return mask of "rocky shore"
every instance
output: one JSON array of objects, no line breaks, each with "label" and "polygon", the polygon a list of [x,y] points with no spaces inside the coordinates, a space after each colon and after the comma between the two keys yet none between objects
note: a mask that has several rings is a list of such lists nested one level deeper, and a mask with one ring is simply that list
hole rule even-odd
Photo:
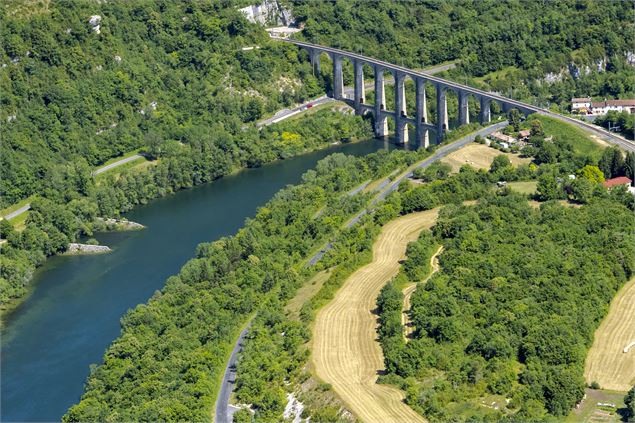
[{"label": "rocky shore", "polygon": [[98,221],[104,224],[103,230],[117,231],[140,230],[145,228],[145,226],[141,224],[123,219],[105,218],[97,218],[97,222]]},{"label": "rocky shore", "polygon": [[98,254],[107,253],[111,251],[110,247],[102,245],[94,245],[75,243],[70,243],[67,250],[65,254],[73,255],[90,254]]}]

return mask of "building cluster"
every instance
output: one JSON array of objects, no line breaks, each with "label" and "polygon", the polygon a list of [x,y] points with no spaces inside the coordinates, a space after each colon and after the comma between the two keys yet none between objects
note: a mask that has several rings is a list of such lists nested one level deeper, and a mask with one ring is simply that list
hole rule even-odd
[{"label": "building cluster", "polygon": [[528,141],[531,135],[531,130],[522,130],[518,132],[518,137],[507,135],[499,131],[497,131],[489,135],[488,139],[485,141],[488,146],[493,142],[494,142],[501,146],[502,148],[507,149],[512,146],[516,145],[520,148],[524,147]]},{"label": "building cluster", "polygon": [[630,114],[635,114],[635,99],[613,100],[606,100],[598,102],[594,102],[591,98],[573,98],[571,101],[571,109],[573,113],[592,115],[597,116],[606,114],[610,111],[622,112],[626,112]]}]

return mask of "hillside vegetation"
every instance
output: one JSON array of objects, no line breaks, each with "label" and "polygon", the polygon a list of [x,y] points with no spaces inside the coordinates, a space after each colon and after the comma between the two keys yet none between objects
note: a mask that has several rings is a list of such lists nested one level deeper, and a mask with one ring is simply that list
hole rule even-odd
[{"label": "hillside vegetation", "polygon": [[447,1],[395,2],[387,0],[367,1],[362,0],[322,2],[307,0],[293,0],[294,11],[306,25],[302,35],[307,40],[357,52],[409,67],[419,68],[459,58],[461,64],[449,74],[459,82],[467,82],[519,98],[527,98],[546,107],[547,102],[565,103],[575,96],[627,97],[635,95],[635,70],[626,62],[626,53],[633,50],[632,41],[635,36],[634,11],[631,2],[617,1],[562,0],[541,2],[528,0],[516,1]]},{"label": "hillside vegetation", "polygon": [[[242,125],[272,111],[321,91],[307,64],[300,64],[296,48],[270,41],[262,28],[247,22],[233,2],[216,0],[211,2],[90,2],[56,1],[38,9],[35,3],[29,8],[14,2],[0,9],[0,37],[3,41],[0,50],[0,77],[2,136],[0,147],[0,209],[32,194],[57,189],[56,180],[68,173],[66,163],[84,167],[92,167],[141,146],[156,154],[176,141],[187,144],[205,141],[232,155],[232,159],[243,165],[261,161],[260,152],[250,151],[248,147],[258,137],[253,133],[242,133]],[[242,51],[247,46],[261,46],[259,50]]]}]

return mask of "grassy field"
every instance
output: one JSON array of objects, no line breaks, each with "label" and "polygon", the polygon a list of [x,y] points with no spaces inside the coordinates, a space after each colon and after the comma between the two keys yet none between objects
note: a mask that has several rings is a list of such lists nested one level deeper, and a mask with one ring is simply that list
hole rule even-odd
[{"label": "grassy field", "polygon": [[601,157],[602,151],[606,147],[606,142],[599,142],[593,137],[581,129],[577,127],[550,117],[535,114],[530,116],[528,120],[538,119],[542,122],[544,133],[548,136],[552,136],[555,138],[571,142],[576,153],[590,155],[596,161]]},{"label": "grassy field", "polygon": [[499,155],[506,155],[514,166],[531,163],[529,158],[522,158],[517,155],[509,153],[505,153],[482,144],[471,143],[445,157],[441,161],[450,165],[453,172],[458,172],[461,166],[467,164],[477,169],[489,169],[494,158]]},{"label": "grassy field", "polygon": [[9,219],[9,222],[14,226],[15,230],[20,231],[24,230],[26,225],[26,221],[31,211],[27,211],[11,219]]},{"label": "grassy field", "polygon": [[160,159],[151,161],[144,157],[141,157],[94,176],[96,184],[98,184],[107,176],[114,176],[118,178],[121,174],[125,172],[132,173],[137,173],[142,171],[146,169],[151,166],[155,165],[159,163]]},{"label": "grassy field", "polygon": [[327,269],[316,274],[298,290],[296,294],[286,305],[286,309],[292,319],[296,319],[299,317],[299,313],[303,304],[314,296],[328,279],[331,273],[331,269]]},{"label": "grassy field", "polygon": [[[578,407],[572,411],[565,421],[567,423],[609,423],[622,421],[619,411],[625,407],[623,399],[625,394],[622,392],[586,389],[586,397]],[[599,403],[606,404],[614,404],[616,407],[598,405]]]},{"label": "grassy field", "polygon": [[624,354],[624,349],[630,344],[635,342],[635,278],[633,278],[621,289],[611,303],[609,312],[596,331],[593,344],[588,353],[585,365],[585,378],[588,383],[596,382],[604,389],[620,391],[628,391],[635,383],[635,345],[630,348],[628,352]]},{"label": "grassy field", "polygon": [[536,191],[537,181],[520,181],[516,182],[510,182],[506,185],[513,190],[520,193],[525,194],[534,194]]},{"label": "grassy field", "polygon": [[32,201],[33,196],[27,198],[22,200],[19,202],[12,205],[1,210],[0,211],[0,216],[5,216],[10,213],[15,211],[24,206]]},{"label": "grassy field", "polygon": [[332,301],[320,310],[315,321],[312,351],[312,362],[318,377],[330,384],[355,415],[363,421],[392,422],[426,422],[421,416],[405,405],[403,393],[394,387],[376,384],[379,370],[383,369],[383,353],[376,339],[376,319],[372,312],[376,305],[376,299],[382,287],[398,273],[408,243],[416,239],[421,230],[431,227],[436,220],[438,210],[430,210],[401,217],[390,222],[384,227],[373,247],[373,261],[354,272],[344,283]]}]

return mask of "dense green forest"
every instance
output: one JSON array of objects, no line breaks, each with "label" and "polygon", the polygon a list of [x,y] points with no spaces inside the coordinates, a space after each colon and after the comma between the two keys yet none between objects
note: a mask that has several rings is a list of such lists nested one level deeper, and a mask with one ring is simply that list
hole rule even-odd
[{"label": "dense green forest", "polygon": [[[344,278],[368,258],[372,241],[381,225],[399,214],[480,197],[482,203],[470,208],[447,207],[434,236],[445,246],[443,274],[417,295],[419,311],[415,313],[419,339],[405,347],[395,344],[391,371],[405,378],[409,403],[433,418],[444,420],[443,405],[473,398],[484,392],[511,396],[510,411],[541,419],[545,411],[559,416],[579,398],[580,357],[614,290],[630,272],[633,198],[618,188],[609,194],[599,184],[600,178],[634,174],[635,159],[612,150],[590,155],[564,136],[549,142],[532,127],[532,144],[524,153],[538,165],[513,168],[501,158],[488,173],[466,168],[453,177],[441,165],[417,175],[430,184],[416,188],[404,186],[357,226],[341,232],[341,223],[366,204],[369,195],[345,196],[352,187],[425,157],[426,152],[381,152],[365,158],[331,156],[305,175],[302,185],[281,190],[236,236],[199,246],[195,257],[148,302],[129,312],[122,320],[122,335],[108,348],[102,365],[92,369],[82,400],[68,411],[64,421],[208,420],[226,358],[241,325],[260,309],[243,359],[237,396],[255,407],[260,420],[276,420],[284,406],[287,376],[302,381],[307,327],[316,309],[331,297]],[[95,218],[115,216],[158,197],[218,178],[240,168],[282,159],[335,142],[365,138],[371,134],[369,121],[328,110],[258,130],[252,122],[281,108],[323,92],[323,81],[315,77],[304,53],[291,46],[270,41],[261,27],[251,24],[235,9],[245,1],[215,0],[211,2],[48,2],[46,7],[19,8],[11,4],[0,7],[0,137],[0,208],[30,197],[32,209],[22,232],[0,220],[0,236],[7,241],[0,256],[0,305],[23,295],[35,267],[73,241],[100,228]],[[574,95],[618,97],[634,95],[633,68],[624,61],[633,37],[633,7],[627,2],[374,2],[292,2],[293,11],[306,28],[301,37],[414,67],[461,59],[450,77],[540,103],[563,103]],[[321,291],[303,307],[300,322],[290,321],[279,309],[307,278],[303,260],[329,240],[334,246],[316,268],[338,266]],[[493,181],[538,179],[538,200],[568,199],[588,206],[568,210],[552,203],[533,211],[508,190],[490,194]],[[92,178],[95,165],[139,148],[153,160],[147,171]],[[467,294],[488,304],[501,296],[499,315],[474,300],[458,313],[452,306]],[[308,411],[317,422],[341,419],[338,407],[314,407]],[[580,76],[560,75],[560,83],[544,83],[545,73],[558,74],[573,62]],[[493,356],[483,334],[510,343]],[[589,265],[584,260],[600,261],[578,285],[571,282]],[[441,303],[452,315],[428,315],[424,309]],[[554,323],[547,339],[536,328],[542,319]],[[529,263],[545,264],[534,271],[511,259],[511,252]],[[482,253],[479,261],[463,262],[460,255]],[[409,383],[432,374],[433,386]],[[439,350],[459,359],[450,363],[438,359]],[[607,71],[584,73],[599,60]],[[583,324],[583,334],[571,334],[572,322]],[[409,277],[425,272],[411,261]],[[521,246],[541,244],[546,251],[531,251]],[[467,376],[474,361],[477,383]],[[632,121],[615,115],[615,120],[632,126]],[[533,300],[519,303],[509,293]],[[535,235],[529,241],[516,227]],[[567,347],[561,355],[548,348]],[[594,308],[585,315],[579,304]],[[556,273],[565,264],[566,275]],[[289,337],[272,337],[281,331]]]},{"label": "dense green forest", "polygon": [[[525,234],[524,227],[506,208],[513,202],[515,213],[536,217],[541,212],[529,208],[527,196],[514,194],[506,188],[492,193],[493,182],[534,179],[544,174],[552,178],[561,196],[566,196],[566,184],[556,182],[560,174],[566,175],[570,168],[577,166],[599,168],[585,164],[593,159],[573,150],[566,142],[555,140],[561,162],[513,168],[506,156],[498,156],[488,171],[476,171],[465,165],[457,175],[450,175],[445,164],[436,163],[415,175],[428,182],[424,185],[403,185],[358,226],[340,234],[332,250],[318,265],[318,270],[335,266],[332,274],[317,294],[306,301],[298,319],[284,312],[284,302],[270,303],[255,320],[239,362],[236,395],[239,402],[251,404],[255,415],[245,410],[238,415],[242,421],[270,421],[280,417],[286,403],[286,394],[293,391],[306,406],[305,415],[321,421],[345,421],[338,404],[315,401],[315,391],[304,388],[311,376],[307,368],[309,326],[317,309],[328,301],[350,273],[369,260],[372,243],[382,224],[402,213],[428,209],[447,204],[441,222],[448,220],[448,216],[457,217],[454,232],[468,231],[477,232],[483,228],[458,217],[473,211],[460,206],[464,200],[478,200],[489,207],[479,215],[505,226],[508,231],[495,236],[497,227],[482,236],[494,237],[486,246],[499,241],[502,245],[483,261],[488,265],[460,259],[462,252],[454,253],[462,266],[457,272],[468,272],[465,277],[470,277],[479,266],[490,272],[507,272],[510,268],[506,260],[503,270],[492,269],[501,250],[522,258],[527,243],[517,242],[509,233]],[[455,414],[437,414],[421,407],[420,380],[427,381],[439,371],[432,369],[424,374],[421,360],[430,355],[432,363],[447,352],[431,342],[415,341],[408,347],[404,344],[401,317],[402,296],[399,287],[404,281],[420,281],[429,271],[429,259],[437,244],[448,245],[438,231],[444,230],[440,223],[434,234],[424,231],[419,240],[408,247],[408,258],[403,264],[403,273],[383,290],[378,300],[379,336],[386,358],[385,364],[389,374],[381,379],[388,383],[395,383],[409,392],[409,403],[427,416],[444,421]],[[595,204],[594,208],[584,209],[593,216],[607,209],[615,220],[608,235],[601,237],[604,248],[615,240],[624,224],[634,226],[632,215],[635,205],[632,196],[623,191],[616,190],[610,194],[594,179],[589,197],[572,197],[572,201]],[[518,374],[498,374],[498,362],[488,366],[484,357],[477,391],[470,386],[452,398],[445,394],[435,400],[439,410],[460,401],[459,410],[471,396],[493,395],[484,381],[488,378],[507,377],[517,389],[521,384]],[[522,405],[536,406],[531,418],[544,419],[548,414],[566,414],[574,404],[560,397],[556,400],[565,402],[560,411],[545,407],[545,397],[518,397],[508,412],[517,414]],[[628,259],[633,252],[629,244],[633,237],[619,241],[620,249],[614,253],[622,260],[614,266],[623,265],[621,273],[608,273],[599,281],[612,280],[611,290],[616,289],[633,270]],[[568,237],[562,237],[554,228],[563,229],[563,220],[575,218],[568,214],[566,208],[557,204],[545,204],[545,210],[563,210],[555,214],[560,218],[551,226],[534,228],[527,236],[542,231],[546,238],[561,238],[568,251],[576,249]],[[578,361],[565,370],[564,374],[577,374],[575,379],[560,378],[560,374],[551,376],[550,383],[562,383],[562,391],[577,401],[583,385],[580,368],[584,362]],[[589,339],[606,310],[614,292],[606,292],[604,285],[589,277],[596,290],[603,293],[601,307],[589,318],[584,337]],[[551,271],[560,269],[561,259],[554,247],[545,249]],[[552,298],[542,283],[535,283],[531,289],[547,301]],[[466,416],[500,419],[502,414],[482,416],[470,408]],[[570,316],[561,316],[561,320],[569,332],[573,327]],[[475,338],[482,331],[484,340],[490,336],[480,325],[472,330]],[[615,150],[607,149],[601,156],[600,162],[606,162]],[[540,319],[531,318],[524,327],[534,326]],[[588,345],[583,343],[580,347],[582,361]],[[576,280],[578,273],[571,273],[566,281]],[[452,392],[458,385],[453,382],[446,388]],[[473,245],[466,241],[459,245],[466,248]],[[426,395],[426,399],[436,388],[435,384]],[[456,361],[464,351],[456,351]],[[431,352],[423,351],[421,345],[428,347]],[[580,179],[593,178],[585,173]],[[457,329],[457,339],[464,333]],[[460,321],[451,327],[461,327]],[[519,265],[528,261],[520,258]],[[604,216],[601,222],[612,219]],[[595,270],[604,274],[606,269]]]},{"label": "dense green forest", "polygon": [[[556,416],[565,416],[582,399],[584,383],[583,376],[585,354],[592,342],[594,331],[606,312],[613,295],[633,272],[634,221],[632,211],[617,202],[599,198],[582,208],[569,208],[554,204],[546,204],[539,210],[532,209],[520,194],[481,199],[477,206],[448,208],[444,211],[434,231],[446,248],[440,259],[442,271],[413,295],[412,318],[417,330],[415,338],[399,350],[392,351],[391,368],[401,377],[428,381],[421,386],[408,386],[408,403],[434,420],[445,421],[468,402],[470,411],[461,415],[465,419],[487,413],[490,419],[501,420],[506,413],[515,414],[511,419],[531,420],[543,418],[544,411]],[[498,412],[484,413],[477,400],[488,395],[498,395],[512,400]]]},{"label": "dense green forest", "polygon": [[[70,162],[93,166],[137,148],[177,142],[188,144],[206,142],[215,149],[232,152],[232,162],[250,166],[249,157],[241,151],[258,137],[254,132],[243,132],[244,125],[296,101],[322,92],[307,63],[300,63],[297,49],[282,43],[271,42],[262,27],[249,23],[236,8],[239,2],[218,0],[210,2],[89,2],[55,1],[40,9],[36,4],[28,13],[16,5],[0,8],[0,37],[3,41],[0,50],[0,98],[3,141],[0,145],[0,208],[52,187],[49,181]],[[92,16],[100,16],[99,23],[89,23]],[[256,45],[262,48],[245,51],[241,48]],[[205,140],[207,134],[216,134],[215,139]]]},{"label": "dense green forest", "polygon": [[633,52],[632,41],[635,37],[635,12],[631,2],[602,0],[516,1],[485,1],[465,0],[449,2],[427,1],[349,1],[343,0],[329,1],[293,0],[294,12],[305,25],[302,35],[306,40],[358,52],[409,67],[423,67],[447,61],[460,60],[459,66],[448,74],[452,78],[521,99],[526,99],[543,106],[553,103],[562,104],[565,110],[573,96],[620,97],[635,97],[635,69],[627,63],[626,52]]},{"label": "dense green forest", "polygon": [[[632,172],[635,162],[632,153],[626,157],[618,148],[605,148],[599,156],[578,151],[565,139],[545,140],[539,124],[532,120],[532,144],[522,152],[534,158],[534,165],[513,168],[505,156],[498,156],[487,173],[481,172],[479,182],[483,187],[476,205],[454,205],[443,208],[432,235],[424,233],[418,242],[411,244],[400,275],[383,290],[378,300],[381,325],[379,331],[388,375],[381,379],[396,384],[407,392],[407,403],[433,421],[446,421],[451,418],[461,421],[533,421],[565,416],[582,399],[584,360],[596,329],[616,291],[634,272],[635,199],[626,190],[616,188],[608,192],[600,184],[605,178]],[[449,193],[442,188],[451,179],[443,165],[434,165],[417,176],[429,183],[401,189],[399,195],[403,213],[429,209],[450,201],[467,199],[460,189],[467,185],[470,193],[479,191],[465,180]],[[417,282],[427,273],[434,243],[446,247],[440,258],[441,271],[413,294],[411,315],[416,331],[412,340],[404,342],[400,316],[403,297],[398,287],[406,280]],[[568,207],[549,201],[536,209],[527,204],[528,197],[503,188],[494,193],[487,189],[486,182],[522,180],[538,178],[537,198],[543,201],[564,199],[586,205],[580,208]],[[481,400],[497,403],[497,409],[483,407]],[[469,172],[465,166],[458,175]]]}]

